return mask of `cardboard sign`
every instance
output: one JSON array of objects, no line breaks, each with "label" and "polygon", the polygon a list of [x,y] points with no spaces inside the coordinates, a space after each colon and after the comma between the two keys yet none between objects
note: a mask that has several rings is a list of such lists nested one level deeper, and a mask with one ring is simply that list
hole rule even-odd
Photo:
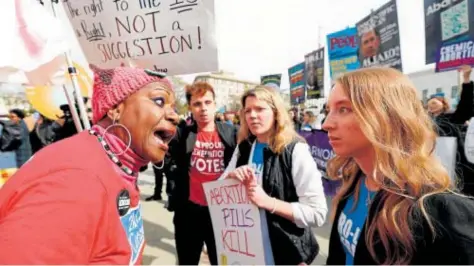
[{"label": "cardboard sign", "polygon": [[235,180],[229,179],[225,180],[205,183],[203,186],[208,204],[214,232],[219,265],[265,265],[263,243],[260,216],[258,208],[250,202],[247,195],[245,186],[241,183]]},{"label": "cardboard sign", "polygon": [[214,0],[115,0],[111,1],[99,0],[63,0],[63,4],[80,44],[89,63],[105,68],[132,64],[138,67],[151,69],[173,75],[213,71],[218,70],[217,47],[215,37],[214,8]]}]

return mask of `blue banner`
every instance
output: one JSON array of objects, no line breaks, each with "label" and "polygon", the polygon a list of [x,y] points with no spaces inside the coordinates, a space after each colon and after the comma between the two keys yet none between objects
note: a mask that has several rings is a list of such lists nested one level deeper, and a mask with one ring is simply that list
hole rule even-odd
[{"label": "blue banner", "polygon": [[0,169],[4,169],[17,168],[16,156],[15,152],[0,152]]},{"label": "blue banner", "polygon": [[304,102],[305,98],[304,81],[304,73],[305,63],[303,62],[289,68],[288,71],[290,87],[290,92],[291,104],[294,105],[300,104]]},{"label": "blue banner", "polygon": [[358,50],[357,29],[356,27],[352,27],[327,35],[327,42],[329,61],[331,79],[336,79],[340,75],[350,71],[358,69],[360,65],[358,57]]}]

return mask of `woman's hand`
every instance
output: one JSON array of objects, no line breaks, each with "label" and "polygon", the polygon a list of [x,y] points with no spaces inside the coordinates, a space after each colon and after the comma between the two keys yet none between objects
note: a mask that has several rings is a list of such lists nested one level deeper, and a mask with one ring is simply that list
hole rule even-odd
[{"label": "woman's hand", "polygon": [[470,77],[472,69],[471,66],[467,65],[464,65],[460,67],[459,70],[463,75],[463,82],[465,83],[469,83],[470,81]]},{"label": "woman's hand", "polygon": [[228,174],[226,178],[232,178],[237,180],[245,184],[251,181],[256,179],[253,168],[247,165],[245,165],[237,168]]},{"label": "woman's hand", "polygon": [[248,197],[252,203],[254,203],[257,207],[271,211],[274,208],[275,200],[274,198],[270,197],[256,181],[257,180],[252,180],[246,185],[247,189],[247,193]]}]

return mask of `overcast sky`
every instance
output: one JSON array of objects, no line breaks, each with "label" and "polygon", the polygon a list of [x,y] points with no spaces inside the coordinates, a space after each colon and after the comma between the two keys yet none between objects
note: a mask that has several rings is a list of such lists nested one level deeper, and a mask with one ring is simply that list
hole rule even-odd
[{"label": "overcast sky", "polygon": [[[317,49],[319,45],[326,45],[326,35],[353,25],[365,16],[369,14],[371,9],[376,9],[389,1],[387,0],[234,0],[216,0],[216,26],[219,55],[220,69],[233,72],[239,77],[259,82],[260,75],[279,73],[283,73],[282,88],[289,88],[287,70],[291,66],[303,61],[305,54]],[[423,0],[397,0],[401,38],[402,56],[404,72],[409,73],[426,68],[424,61],[424,33]],[[186,80],[192,81],[194,75],[186,76]]]},{"label": "overcast sky", "polygon": [[[216,30],[219,55],[220,69],[234,73],[237,77],[259,82],[260,75],[279,73],[283,73],[282,88],[289,88],[287,72],[288,68],[304,60],[304,55],[326,44],[326,35],[353,25],[365,16],[369,14],[371,9],[377,9],[389,0],[215,0]],[[397,0],[401,38],[402,56],[404,72],[409,73],[426,68],[424,61],[424,35],[423,0]],[[195,75],[187,75],[183,78],[190,83]]]}]

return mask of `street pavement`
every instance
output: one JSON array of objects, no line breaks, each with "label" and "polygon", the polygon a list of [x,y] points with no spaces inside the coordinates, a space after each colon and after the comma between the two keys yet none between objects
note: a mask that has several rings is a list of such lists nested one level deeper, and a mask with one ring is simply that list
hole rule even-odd
[{"label": "street pavement", "polygon": [[[147,202],[144,199],[153,194],[154,184],[154,175],[150,166],[146,171],[140,174],[139,181],[139,185],[141,192],[142,208],[142,212],[144,223],[146,245],[143,258],[143,265],[175,265],[177,261],[174,238],[174,229],[172,221],[173,213],[167,211],[164,207],[166,200],[159,202],[155,201]],[[328,223],[324,226],[313,230],[320,246],[320,253],[312,265],[324,265],[326,261],[329,241],[329,237],[331,227]],[[204,252],[201,257],[200,265],[209,265],[209,260]],[[165,192],[161,196],[166,197]],[[165,186],[162,187],[164,192]]]}]

